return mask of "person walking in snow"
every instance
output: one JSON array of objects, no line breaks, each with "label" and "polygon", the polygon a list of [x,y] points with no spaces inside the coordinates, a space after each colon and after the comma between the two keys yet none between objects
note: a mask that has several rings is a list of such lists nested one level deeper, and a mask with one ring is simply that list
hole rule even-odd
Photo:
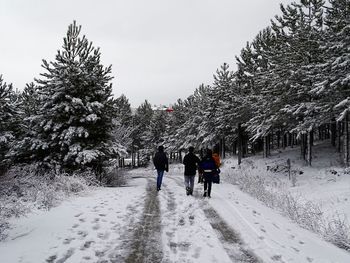
[{"label": "person walking in snow", "polygon": [[194,180],[196,173],[196,171],[200,162],[200,160],[194,153],[194,147],[191,146],[187,155],[184,156],[183,163],[185,165],[184,178],[185,186],[187,195],[191,195],[193,194],[194,184]]},{"label": "person walking in snow", "polygon": [[168,159],[164,151],[164,147],[162,145],[158,147],[158,151],[155,155],[153,159],[153,163],[157,171],[157,191],[161,190],[162,181],[164,173],[164,171],[168,172],[169,165],[168,163]]},{"label": "person walking in snow", "polygon": [[216,164],[216,165],[218,169],[221,165],[221,159],[219,153],[217,149],[215,149],[213,150],[213,154],[212,156]]},{"label": "person walking in snow", "polygon": [[203,175],[204,183],[204,192],[203,196],[206,197],[207,195],[210,199],[211,197],[211,192],[213,177],[217,171],[217,167],[215,161],[212,156],[212,150],[208,149],[207,148],[206,154],[199,164],[200,171]]}]

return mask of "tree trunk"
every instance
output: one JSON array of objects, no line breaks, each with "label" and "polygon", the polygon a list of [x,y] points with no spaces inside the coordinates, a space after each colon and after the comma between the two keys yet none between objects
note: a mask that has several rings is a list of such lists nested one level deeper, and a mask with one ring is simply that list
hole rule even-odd
[{"label": "tree trunk", "polygon": [[343,135],[344,139],[343,138],[344,150],[344,163],[347,168],[349,165],[349,127],[348,123],[349,119],[348,114],[347,112],[344,121],[344,131]]},{"label": "tree trunk", "polygon": [[312,158],[312,150],[313,132],[312,130],[308,132],[307,137],[307,163],[310,167],[311,166]]},{"label": "tree trunk", "polygon": [[282,141],[282,146],[283,150],[286,148],[287,144],[287,134],[285,134],[287,133],[283,134]]},{"label": "tree trunk", "polygon": [[242,138],[241,123],[238,123],[238,128],[237,126],[238,132],[237,130],[238,136],[238,146],[237,144],[238,148],[238,165],[242,164],[241,163],[242,155]]},{"label": "tree trunk", "polygon": [[340,153],[341,151],[341,122],[337,122],[337,144],[336,149],[337,147],[337,152]]},{"label": "tree trunk", "polygon": [[226,141],[224,136],[223,143],[223,158],[227,157],[226,156]]},{"label": "tree trunk", "polygon": [[301,158],[304,160],[306,160],[307,144],[307,135],[305,134],[301,134]]},{"label": "tree trunk", "polygon": [[334,148],[336,145],[336,123],[334,119],[333,119],[331,123],[331,143]]},{"label": "tree trunk", "polygon": [[238,154],[237,153],[237,141],[238,140],[234,141],[233,146],[233,150],[232,148],[233,154],[234,155]]}]

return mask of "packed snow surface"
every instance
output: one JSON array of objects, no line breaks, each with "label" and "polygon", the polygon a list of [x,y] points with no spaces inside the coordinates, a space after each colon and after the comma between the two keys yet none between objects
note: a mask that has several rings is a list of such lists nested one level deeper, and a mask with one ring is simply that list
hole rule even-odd
[{"label": "packed snow surface", "polygon": [[203,184],[195,184],[194,196],[187,196],[183,184],[183,166],[178,164],[171,166],[170,172],[165,174],[161,191],[157,192],[155,178],[157,173],[152,169],[137,169],[130,172],[128,184],[123,187],[97,189],[78,197],[71,198],[59,206],[48,211],[37,212],[12,221],[13,227],[7,239],[0,244],[0,262],[167,262],[299,262],[326,262],[350,263],[350,253],[324,241],[318,236],[302,228],[250,196],[240,191],[237,186],[225,182],[213,185],[211,200],[203,197]]}]

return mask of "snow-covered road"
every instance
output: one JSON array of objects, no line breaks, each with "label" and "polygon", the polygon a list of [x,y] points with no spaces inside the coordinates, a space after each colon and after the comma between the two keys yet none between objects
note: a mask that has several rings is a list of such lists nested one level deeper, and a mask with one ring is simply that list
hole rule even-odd
[{"label": "snow-covered road", "polygon": [[350,254],[322,240],[317,236],[303,229],[239,190],[233,185],[227,184],[213,185],[212,199],[203,199],[202,194],[202,184],[196,184],[193,196],[186,196],[183,185],[182,166],[173,166],[170,173],[165,174],[162,190],[155,192],[155,171],[150,169],[138,169],[133,171],[127,187],[99,189],[80,197],[76,197],[47,212],[38,212],[13,221],[14,227],[10,232],[9,238],[0,244],[0,263],[25,262],[176,262],[298,262],[350,262]]}]

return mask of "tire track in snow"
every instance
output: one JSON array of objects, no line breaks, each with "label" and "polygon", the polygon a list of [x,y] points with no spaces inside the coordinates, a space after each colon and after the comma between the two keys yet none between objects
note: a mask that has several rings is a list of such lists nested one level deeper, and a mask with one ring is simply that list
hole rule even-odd
[{"label": "tire track in snow", "polygon": [[161,241],[161,225],[160,210],[159,201],[157,197],[157,193],[154,188],[154,182],[148,178],[147,191],[147,197],[145,201],[145,207],[138,228],[135,230],[133,239],[131,245],[130,253],[124,262],[129,263],[154,262],[161,262],[163,255]]},{"label": "tire track in snow", "polygon": [[222,243],[227,253],[233,262],[238,262],[253,263],[260,262],[254,254],[248,250],[244,248],[244,245],[238,233],[235,232],[218,214],[213,208],[208,205],[207,207],[203,209],[204,212],[212,227],[217,231],[219,239]]},{"label": "tire track in snow", "polygon": [[[197,187],[194,192],[194,197],[200,204],[200,206],[209,222],[212,228],[216,231],[217,235],[223,246],[227,254],[232,261],[232,262],[251,263],[261,262],[253,253],[246,249],[244,243],[241,239],[240,235],[225,222],[215,210],[215,209],[211,207],[209,203],[202,199],[201,193]],[[182,180],[178,177],[172,176],[174,177],[169,177],[180,187],[184,188],[184,184]]]}]

